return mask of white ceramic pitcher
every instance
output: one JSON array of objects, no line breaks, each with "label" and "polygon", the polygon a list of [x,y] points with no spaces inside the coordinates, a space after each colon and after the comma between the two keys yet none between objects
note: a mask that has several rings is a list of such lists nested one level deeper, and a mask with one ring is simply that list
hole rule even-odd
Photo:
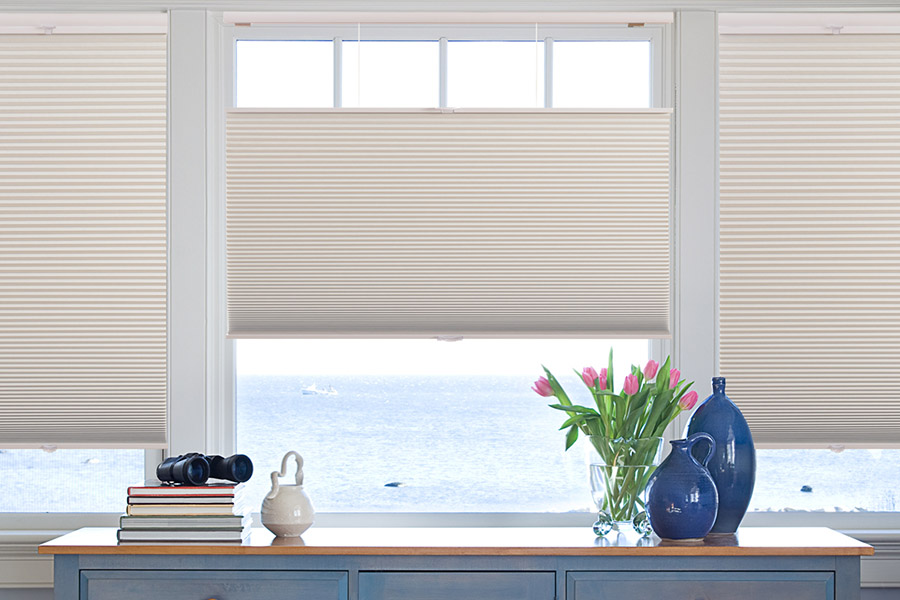
[{"label": "white ceramic pitcher", "polygon": [[[271,472],[272,488],[263,501],[261,509],[261,523],[278,537],[296,537],[301,535],[314,523],[315,511],[309,498],[303,489],[303,459],[296,451],[288,451],[283,458],[280,471]],[[288,459],[293,456],[296,460],[297,466],[294,485],[279,485],[278,477],[286,477]]]}]

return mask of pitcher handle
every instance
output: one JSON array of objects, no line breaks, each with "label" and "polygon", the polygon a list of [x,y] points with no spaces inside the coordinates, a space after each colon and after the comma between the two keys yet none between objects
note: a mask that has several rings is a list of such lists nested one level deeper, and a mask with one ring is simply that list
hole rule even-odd
[{"label": "pitcher handle", "polygon": [[707,441],[709,445],[709,449],[707,454],[701,462],[703,467],[707,467],[709,461],[715,451],[716,445],[715,441],[712,436],[704,432],[697,432],[686,439],[689,445],[689,454],[692,450],[694,445],[701,440]]},{"label": "pitcher handle", "polygon": [[302,486],[304,477],[303,472],[303,466],[304,462],[302,456],[295,451],[289,451],[284,456],[282,462],[280,471],[273,471],[271,474],[272,488],[266,496],[269,499],[274,499],[279,490],[279,477],[285,477],[287,474],[287,465],[289,458],[293,456],[296,460],[297,464],[297,469],[295,475],[295,481],[297,486]]}]

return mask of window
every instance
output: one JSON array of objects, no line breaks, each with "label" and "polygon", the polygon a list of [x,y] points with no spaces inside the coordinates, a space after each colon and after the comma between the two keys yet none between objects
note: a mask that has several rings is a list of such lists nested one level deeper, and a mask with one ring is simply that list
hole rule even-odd
[{"label": "window", "polygon": [[359,28],[344,26],[310,26],[285,29],[264,26],[235,30],[235,107],[262,108],[266,107],[425,108],[441,106],[467,108],[528,108],[550,106],[561,108],[644,108],[661,105],[661,26],[634,28],[602,26],[589,27],[543,26],[537,29],[521,26],[384,26],[366,25]]},{"label": "window", "polygon": [[333,105],[333,50],[331,41],[270,41],[263,43],[251,41],[239,41],[236,56],[236,106],[272,107],[285,106],[312,107],[329,107]]},{"label": "window", "polygon": [[[575,399],[584,387],[572,370],[604,362],[610,347],[615,348],[617,367],[623,374],[630,363],[644,364],[651,350],[649,340],[497,340],[465,339],[461,341],[312,339],[308,340],[237,340],[236,434],[238,450],[252,456],[262,473],[276,466],[286,450],[297,450],[305,457],[305,485],[320,512],[524,512],[555,513],[592,511],[584,446],[564,452],[564,435],[557,429],[564,419],[529,389],[545,364],[554,370]],[[254,69],[252,56],[266,56],[273,80],[296,77],[289,54],[278,54],[277,43],[319,43],[340,45],[339,52],[320,52],[321,70],[333,67],[332,56],[340,56],[340,86],[334,87],[335,105],[343,107],[437,107],[444,88],[447,106],[510,108],[545,106],[545,39],[501,39],[496,34],[479,39],[444,30],[430,39],[418,32],[404,32],[409,38],[392,40],[363,27],[361,41],[346,38],[333,42],[291,42],[245,39],[237,41],[236,107],[275,106],[269,97],[254,103],[242,90],[241,69]],[[641,46],[645,51],[628,65],[639,88],[630,106],[650,107],[650,41],[578,41],[579,49],[597,44]],[[575,89],[570,84],[565,96],[579,107],[614,106],[615,96],[599,94],[598,87]],[[269,482],[263,478],[253,478],[250,496],[261,496]],[[563,54],[569,77],[576,69],[577,51]],[[311,106],[303,101],[279,96],[287,107]],[[241,55],[251,46],[271,46],[264,53]],[[256,84],[253,97],[266,97],[265,85]],[[612,88],[632,84],[621,79],[604,82]],[[287,84],[273,85],[273,98]],[[603,69],[592,72],[593,78],[605,78]],[[317,33],[320,38],[341,37]]]},{"label": "window", "polygon": [[342,107],[385,107],[392,108],[415,107],[435,107],[439,105],[439,45],[437,41],[365,41],[365,42],[343,42],[343,92]]},{"label": "window", "polygon": [[167,70],[165,15],[105,16],[99,32],[73,16],[45,15],[39,23],[59,23],[53,35],[36,35],[23,15],[0,38],[0,96],[2,128],[17,130],[6,138],[0,162],[0,217],[4,250],[0,255],[4,297],[0,311],[0,424],[2,444],[19,449],[0,449],[0,475],[5,483],[0,512],[120,512],[124,487],[144,478],[144,449],[166,444],[167,322],[166,285],[166,116]]},{"label": "window", "polygon": [[0,497],[0,512],[19,513],[63,512],[70,513],[121,513],[124,509],[126,488],[144,480],[144,451],[96,449],[86,450],[62,449],[49,452],[37,449],[0,450],[0,476],[3,480],[3,493]]},{"label": "window", "polygon": [[650,106],[650,74],[644,66],[650,63],[650,43],[642,41],[622,42],[599,42],[559,41],[553,45],[553,106],[559,108],[608,107],[631,107],[638,108]]},{"label": "window", "polygon": [[[566,512],[591,510],[585,443],[564,452],[564,434],[557,430],[564,418],[530,389],[544,364],[558,376],[574,401],[591,398],[573,369],[605,363],[609,347],[615,348],[617,373],[625,373],[630,363],[645,364],[649,348],[646,340],[464,340],[452,343],[432,340],[237,340],[237,447],[254,459],[261,473],[273,470],[286,450],[298,450],[304,457],[305,486],[320,512]],[[248,484],[250,497],[262,497],[269,483],[265,477],[254,477]]]},{"label": "window", "polygon": [[[720,35],[721,214],[720,219],[720,373],[729,378],[730,395],[744,410],[759,445],[757,481],[751,508],[758,511],[898,512],[897,490],[900,450],[894,449],[900,427],[895,398],[897,355],[897,276],[892,266],[900,256],[893,242],[900,219],[896,152],[900,139],[892,127],[900,95],[883,84],[898,77],[897,67],[883,57],[898,52],[900,36],[886,32],[835,34],[817,21],[833,16],[809,17],[803,33],[766,34],[763,15],[724,18],[732,33]],[[753,36],[738,32],[749,26]],[[758,380],[762,372],[772,385]],[[836,374],[835,382],[821,375]]]},{"label": "window", "polygon": [[450,41],[448,51],[448,105],[454,107],[517,108],[539,107],[544,105],[544,42],[509,41],[497,42],[469,41]]},{"label": "window", "polygon": [[900,512],[900,493],[897,486],[898,478],[896,465],[900,465],[900,449],[848,449],[837,452],[827,449],[757,449],[757,479],[749,510],[762,511],[889,512]]}]

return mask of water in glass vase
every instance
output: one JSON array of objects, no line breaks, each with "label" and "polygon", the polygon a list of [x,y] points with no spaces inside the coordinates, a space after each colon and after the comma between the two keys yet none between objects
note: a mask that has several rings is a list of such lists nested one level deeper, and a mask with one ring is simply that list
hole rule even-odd
[{"label": "water in glass vase", "polygon": [[593,449],[590,467],[592,495],[598,510],[598,518],[594,526],[594,532],[599,536],[604,536],[614,530],[623,533],[632,530],[642,536],[648,536],[652,532],[645,508],[645,488],[650,477],[659,463],[663,439],[659,437],[627,439],[619,438],[613,439],[600,436],[589,436]]}]

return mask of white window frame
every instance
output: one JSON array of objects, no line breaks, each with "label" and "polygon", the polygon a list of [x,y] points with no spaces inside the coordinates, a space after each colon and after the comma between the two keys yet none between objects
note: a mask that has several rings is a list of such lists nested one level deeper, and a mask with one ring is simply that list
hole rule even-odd
[{"label": "white window frame", "polygon": [[[483,526],[502,524],[512,526],[590,526],[596,518],[592,513],[317,513],[317,523],[334,526]],[[570,26],[562,25],[538,25],[538,40],[609,41],[648,41],[651,45],[651,107],[671,106],[671,96],[668,85],[671,69],[666,63],[671,35],[671,26],[658,24],[635,27],[619,25]],[[458,40],[534,42],[535,25],[370,25],[362,24],[360,40],[438,41],[440,45],[439,71],[442,106],[446,106],[446,62],[447,42]],[[336,39],[357,42],[357,27],[353,25],[274,26],[270,25],[236,26],[221,24],[219,49],[222,66],[219,105],[220,123],[224,124],[224,111],[232,107],[235,96],[235,67],[236,45],[238,41],[290,40],[331,41]],[[209,414],[225,410],[233,419],[236,399],[233,394],[206,408]],[[650,346],[650,356],[658,359],[670,353],[671,340],[652,340]],[[217,232],[218,242],[224,250],[224,209],[210,223],[209,230]],[[336,43],[334,87],[335,105],[341,89],[340,45]],[[224,279],[224,251],[217,251],[209,254],[218,258],[219,265],[209,264],[212,270]],[[222,379],[230,381],[233,389],[234,365],[233,359],[222,365]],[[229,438],[226,431],[221,436],[223,452],[232,452],[234,447],[234,428]],[[552,50],[548,52],[545,45],[544,60],[548,83],[552,77]],[[225,330],[224,293],[220,301],[220,322],[213,328]],[[222,344],[228,348],[225,354],[234,357],[234,340],[223,340]],[[211,157],[221,169],[224,162],[221,156]],[[224,173],[220,173],[220,184],[224,190]],[[216,134],[224,137],[224,127]],[[223,280],[218,289],[225,291]],[[550,95],[545,92],[545,103]],[[206,275],[212,280],[213,272]]]}]

